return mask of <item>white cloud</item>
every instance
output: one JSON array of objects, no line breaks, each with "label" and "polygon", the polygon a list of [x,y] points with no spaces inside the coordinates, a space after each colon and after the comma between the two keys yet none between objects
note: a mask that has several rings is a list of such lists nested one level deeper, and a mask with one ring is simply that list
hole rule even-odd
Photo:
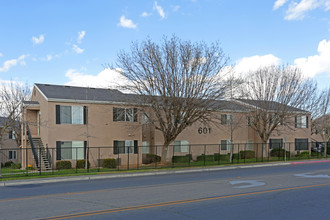
[{"label": "white cloud", "polygon": [[144,12],[140,15],[143,17],[147,17],[153,15],[150,13]]},{"label": "white cloud", "polygon": [[74,52],[77,52],[75,53],[80,54],[84,52],[84,49],[79,48],[78,46],[74,44],[72,48]]},{"label": "white cloud", "polygon": [[33,45],[42,44],[44,41],[44,35],[41,34],[40,36],[39,34],[39,38],[34,36],[32,38]]},{"label": "white cloud", "polygon": [[254,71],[261,67],[263,67],[271,65],[278,65],[281,63],[281,59],[271,54],[267,54],[269,55],[265,55],[261,56],[257,55],[249,57],[245,57],[241,59],[236,62],[236,65],[234,70],[236,74],[240,74],[239,75],[248,73],[250,71]]},{"label": "white cloud", "polygon": [[156,1],[154,4],[154,10],[156,10],[163,20],[165,18],[165,14],[163,8],[159,5],[158,5]]},{"label": "white cloud", "polygon": [[0,72],[6,72],[10,70],[10,68],[19,64],[22,65],[26,65],[25,60],[25,58],[29,55],[22,55],[16,59],[14,59],[8,60],[4,62],[2,67],[0,67]]},{"label": "white cloud", "polygon": [[87,31],[83,30],[79,32],[78,33],[78,37],[77,42],[80,44],[85,36],[86,32]]},{"label": "white cloud", "polygon": [[273,10],[276,10],[285,4],[288,0],[278,0],[274,3]]},{"label": "white cloud", "polygon": [[306,58],[298,58],[294,60],[294,64],[300,68],[306,76],[311,77],[313,77],[321,73],[327,73],[330,77],[330,41],[322,40],[323,41],[319,42],[318,49],[318,53],[317,55],[309,56]]},{"label": "white cloud", "polygon": [[137,28],[137,24],[134,24],[134,22],[132,20],[128,19],[125,18],[125,16],[121,16],[120,19],[120,23],[119,21],[118,26],[120,26],[126,28],[131,28],[133,29]]},{"label": "white cloud", "polygon": [[[300,0],[299,2],[291,0],[287,10],[286,13],[285,19],[288,20],[300,20],[304,18],[306,16],[307,12],[318,8],[322,8],[326,11],[330,10],[330,0]],[[274,4],[273,9],[276,10],[284,5],[289,0],[277,0]]]},{"label": "white cloud", "polygon": [[118,71],[111,69],[105,69],[96,75],[92,75],[79,72],[74,69],[70,69],[66,72],[65,76],[71,80],[65,85],[80,86],[85,86],[103,88],[119,89],[121,87],[119,86],[127,85],[129,82],[126,78],[121,75]]}]

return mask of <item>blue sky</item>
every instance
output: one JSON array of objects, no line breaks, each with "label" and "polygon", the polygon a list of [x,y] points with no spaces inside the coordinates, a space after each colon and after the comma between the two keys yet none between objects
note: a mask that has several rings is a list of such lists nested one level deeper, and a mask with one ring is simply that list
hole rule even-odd
[{"label": "blue sky", "polygon": [[231,64],[237,65],[236,74],[268,64],[284,64],[297,65],[307,76],[315,78],[322,89],[330,85],[330,0],[161,0],[155,1],[143,0],[97,0],[93,1],[81,0],[58,0],[54,1],[34,0],[0,0],[0,81],[11,80],[30,84],[37,83],[62,84],[101,87],[112,86],[120,80],[114,71],[104,69],[103,65],[109,63],[115,63],[117,54],[121,49],[128,50],[132,42],[144,40],[148,36],[156,42],[160,41],[164,35],[170,35],[174,34],[185,40],[211,42],[220,41],[225,53],[231,58]]}]

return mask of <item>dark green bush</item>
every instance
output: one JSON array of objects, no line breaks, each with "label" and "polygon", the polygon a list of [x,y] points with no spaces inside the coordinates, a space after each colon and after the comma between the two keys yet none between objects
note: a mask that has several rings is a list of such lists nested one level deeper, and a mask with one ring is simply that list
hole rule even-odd
[{"label": "dark green bush", "polygon": [[[235,160],[242,159],[238,156],[241,156],[237,153],[233,153],[232,155],[232,159]],[[229,155],[230,155],[230,154],[229,153]]]},{"label": "dark green bush", "polygon": [[4,167],[11,167],[13,163],[14,165],[14,162],[12,161],[7,161],[6,163],[5,161]]},{"label": "dark green bush", "polygon": [[4,165],[1,161],[1,168],[5,166]]},{"label": "dark green bush", "polygon": [[57,170],[68,169],[72,169],[72,166],[71,161],[57,161],[56,164],[56,168]]},{"label": "dark green bush", "polygon": [[215,161],[219,161],[220,159],[220,163],[222,161],[229,161],[229,155],[227,154],[220,154],[216,153],[215,155],[214,153],[214,159]]},{"label": "dark green bush", "polygon": [[110,158],[106,159],[104,159],[103,162],[103,168],[116,168],[117,164],[117,163],[116,159]]},{"label": "dark green bush", "polygon": [[[76,164],[76,168],[78,169],[82,169],[85,168],[86,160],[84,159],[82,160],[77,160]],[[90,162],[89,161],[87,163],[89,169],[90,165]]]},{"label": "dark green bush", "polygon": [[21,163],[15,163],[17,164],[12,164],[11,167],[11,169],[21,169]]},{"label": "dark green bush", "polygon": [[255,151],[251,150],[247,150],[243,151],[240,151],[240,158],[243,159],[250,159],[255,158]]},{"label": "dark green bush", "polygon": [[197,161],[204,161],[204,159],[205,157],[205,161],[215,161],[215,156],[213,155],[206,155],[202,154],[202,155],[197,156]]},{"label": "dark green bush", "polygon": [[144,161],[144,164],[148,164],[158,162],[162,161],[161,160],[161,156],[160,156],[153,154],[146,154],[146,157]]},{"label": "dark green bush", "polygon": [[[284,149],[280,148],[275,148],[271,150],[270,155],[272,157],[284,157]],[[286,151],[286,157],[289,157],[290,156],[290,152],[288,151]]]},{"label": "dark green bush", "polygon": [[190,155],[186,155],[184,156],[173,156],[172,158],[172,162],[177,163],[184,163],[189,162],[190,158]]},{"label": "dark green bush", "polygon": [[313,157],[318,156],[320,156],[320,153],[318,152],[311,152],[311,156]]},{"label": "dark green bush", "polygon": [[304,151],[302,152],[301,152],[295,155],[295,157],[302,157],[306,158],[309,157],[309,152],[308,151]]}]

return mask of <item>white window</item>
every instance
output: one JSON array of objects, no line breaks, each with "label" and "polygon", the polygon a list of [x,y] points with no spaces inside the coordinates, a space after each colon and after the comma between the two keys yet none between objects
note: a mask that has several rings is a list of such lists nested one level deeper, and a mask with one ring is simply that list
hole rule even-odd
[{"label": "white window", "polygon": [[150,153],[150,149],[149,142],[145,141],[143,141],[142,144],[142,152],[143,154],[147,154]]},{"label": "white window", "polygon": [[148,112],[144,112],[141,117],[141,120],[142,124],[147,124],[149,121],[149,113]]},{"label": "white window", "polygon": [[248,140],[248,145],[247,150],[253,150],[254,149],[253,146],[253,140]]},{"label": "white window", "polygon": [[13,159],[17,159],[17,151],[15,150],[9,150],[9,152],[8,159],[12,160]]},{"label": "white window", "polygon": [[120,121],[133,122],[137,122],[137,108],[118,108],[114,107],[113,110],[113,121]]},{"label": "white window", "polygon": [[178,141],[174,141],[174,152],[177,153],[188,153],[189,151],[189,142],[185,140],[182,140]]},{"label": "white window", "polygon": [[227,151],[231,150],[231,146],[232,144],[230,140],[221,140],[221,150],[227,150]]},{"label": "white window", "polygon": [[137,154],[138,152],[138,141],[136,140],[126,140],[122,141],[114,140],[114,144],[113,151],[114,149],[114,154],[126,154],[128,153],[133,154],[131,153]]},{"label": "white window", "polygon": [[9,131],[9,139],[14,140],[15,140],[15,131],[13,130],[11,131]]},{"label": "white window", "polygon": [[60,148],[61,155],[61,159],[65,160],[66,159],[84,159],[84,141],[62,141],[61,144],[61,150]]},{"label": "white window", "polygon": [[233,118],[232,114],[221,114],[221,124],[223,125],[227,125],[232,123],[233,122]]},{"label": "white window", "polygon": [[86,112],[88,111],[84,111],[84,106],[69,106],[57,105],[56,108],[56,124],[85,124],[86,122],[84,121],[86,117]]},{"label": "white window", "polygon": [[298,128],[308,128],[308,116],[296,116],[295,119],[295,127]]}]

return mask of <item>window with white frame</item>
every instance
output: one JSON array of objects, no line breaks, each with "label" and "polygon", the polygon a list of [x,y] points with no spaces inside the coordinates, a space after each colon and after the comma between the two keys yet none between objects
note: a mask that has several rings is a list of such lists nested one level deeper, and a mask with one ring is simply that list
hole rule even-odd
[{"label": "window with white frame", "polygon": [[150,149],[149,142],[145,141],[143,141],[142,144],[142,152],[143,154],[147,154],[150,153]]},{"label": "window with white frame", "polygon": [[149,117],[150,117],[148,112],[143,112],[141,115],[141,123],[143,124],[147,124],[149,121]]},{"label": "window with white frame", "polygon": [[232,123],[233,121],[233,115],[231,114],[221,114],[221,124],[223,125],[227,125]]},{"label": "window with white frame", "polygon": [[9,150],[9,152],[8,159],[13,160],[13,159],[17,159],[17,151],[15,150]]},{"label": "window with white frame", "polygon": [[57,160],[75,160],[84,159],[86,144],[88,142],[84,141],[58,141],[56,142]]},{"label": "window with white frame", "polygon": [[12,131],[9,131],[9,139],[14,140],[16,139],[15,135],[15,131],[14,130],[10,130]]},{"label": "window with white frame", "polygon": [[230,140],[221,140],[221,150],[231,150],[231,146],[232,144]]},{"label": "window with white frame", "polygon": [[113,110],[113,121],[118,121],[133,122],[137,122],[137,108],[120,108],[114,107]]},{"label": "window with white frame", "polygon": [[295,127],[298,128],[308,128],[308,116],[295,116]]},{"label": "window with white frame", "polygon": [[113,151],[114,149],[114,154],[134,154],[132,153],[137,154],[138,152],[138,141],[136,140],[124,140],[122,141],[118,140],[114,140],[114,144]]},{"label": "window with white frame", "polygon": [[56,105],[56,124],[86,124],[87,116],[87,107],[85,106],[70,106],[60,105]]},{"label": "window with white frame", "polygon": [[295,150],[297,151],[304,150],[308,150],[308,138],[295,138]]},{"label": "window with white frame", "polygon": [[253,144],[254,146],[253,140],[248,140],[248,143],[247,150],[254,150]]},{"label": "window with white frame", "polygon": [[185,140],[177,140],[179,141],[174,141],[174,152],[177,153],[188,153],[189,151],[189,142]]}]

